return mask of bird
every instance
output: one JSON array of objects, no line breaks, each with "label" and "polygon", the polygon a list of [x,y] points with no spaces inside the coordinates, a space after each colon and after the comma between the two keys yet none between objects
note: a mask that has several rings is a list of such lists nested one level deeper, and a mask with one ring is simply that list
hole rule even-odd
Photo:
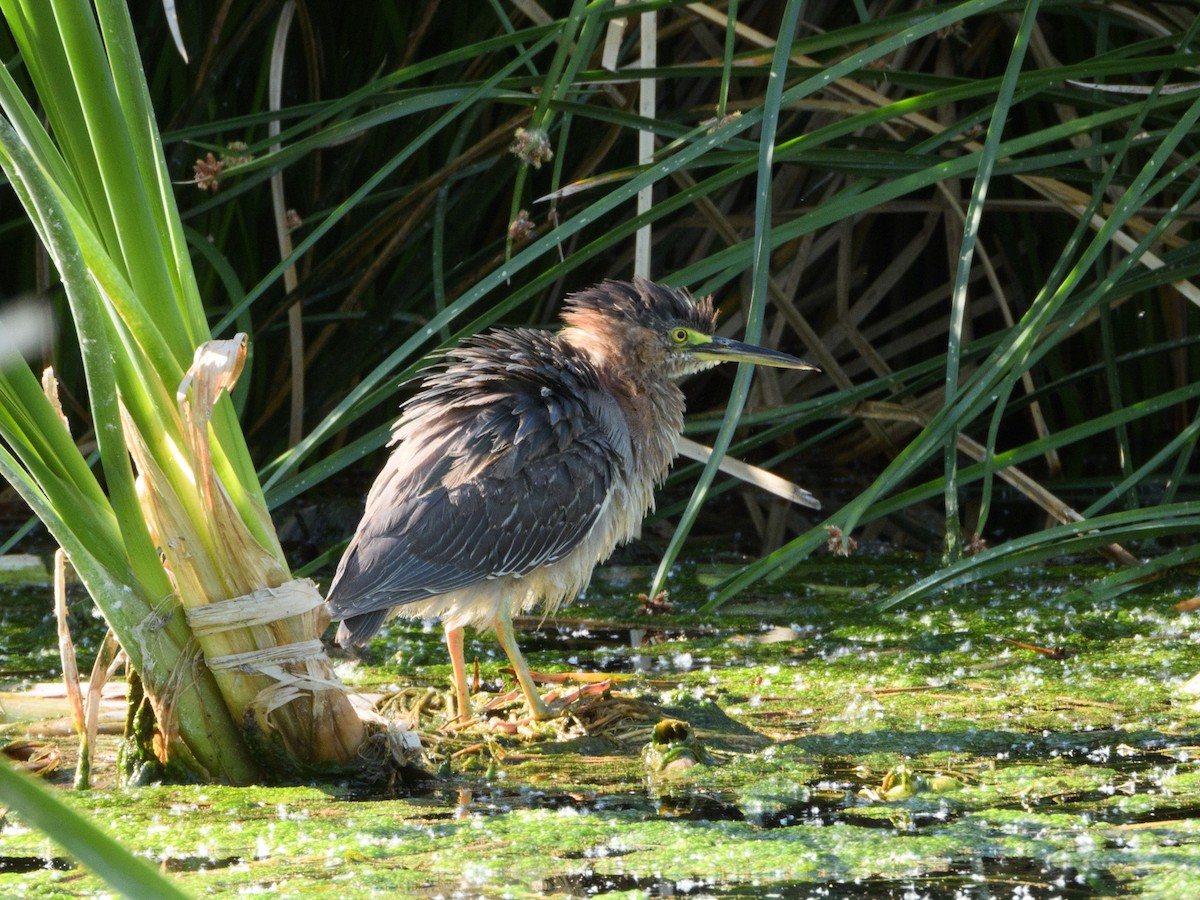
[{"label": "bird", "polygon": [[712,296],[697,300],[687,291],[636,277],[631,281],[606,280],[564,299],[561,329],[495,328],[443,352],[429,368],[392,429],[391,453],[368,494],[364,514],[336,569],[325,602],[341,646],[364,646],[391,615],[441,620],[452,665],[457,718],[468,721],[472,715],[463,652],[465,627],[493,631],[510,662],[534,721],[557,716],[540,695],[514,635],[513,617],[541,607],[549,615],[587,586],[595,566],[636,536],[674,459],[686,407],[678,380],[723,362],[737,361],[798,370],[818,369],[801,358],[717,335]]}]

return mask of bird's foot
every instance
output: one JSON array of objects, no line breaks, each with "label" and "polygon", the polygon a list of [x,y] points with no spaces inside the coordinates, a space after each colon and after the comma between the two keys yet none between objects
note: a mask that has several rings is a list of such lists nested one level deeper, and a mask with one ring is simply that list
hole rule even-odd
[{"label": "bird's foot", "polygon": [[539,723],[551,723],[567,714],[572,706],[585,699],[602,695],[612,687],[611,679],[571,687],[560,686],[554,687],[544,695],[525,696],[521,690],[517,689],[495,698],[484,707],[484,713],[497,711],[522,699],[527,700],[528,716],[511,716],[507,719],[494,717],[487,720],[488,730],[536,737]]},{"label": "bird's foot", "polygon": [[[526,695],[521,689],[517,688],[494,698],[482,708],[485,714],[499,711],[512,704],[525,700],[529,712],[528,716],[520,720],[521,722],[542,721],[552,720],[561,716],[563,711],[554,709],[538,694]],[[556,693],[552,691],[548,698]]]},{"label": "bird's foot", "polygon": [[613,683],[612,679],[575,686],[564,690],[557,688],[547,693],[544,699],[547,703],[563,705],[564,709],[574,703],[588,697],[602,695],[612,687]]}]

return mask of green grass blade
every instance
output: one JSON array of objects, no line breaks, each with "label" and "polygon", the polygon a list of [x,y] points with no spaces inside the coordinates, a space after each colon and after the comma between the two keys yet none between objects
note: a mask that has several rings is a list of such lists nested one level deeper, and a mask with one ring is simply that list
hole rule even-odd
[{"label": "green grass blade", "polygon": [[[752,291],[745,332],[745,340],[754,344],[760,339],[770,277],[770,237],[773,211],[771,191],[775,146],[787,67],[803,0],[789,0],[784,10],[773,58],[762,115],[755,201],[755,246],[752,276]],[[651,597],[657,596],[664,588],[670,569],[674,564],[698,515],[730,444],[748,396],[753,366],[739,363],[724,420],[713,442],[712,452],[656,571],[649,593]]]},{"label": "green grass blade", "polygon": [[[960,389],[960,356],[969,282],[983,209],[996,159],[1002,133],[1005,127],[1032,30],[1037,18],[1039,0],[1029,0],[1021,16],[1018,31],[994,106],[967,208],[962,239],[959,247],[951,305],[945,379],[945,404],[951,405]],[[956,475],[958,466],[958,429],[952,426],[946,433],[943,454],[945,477],[945,527],[943,551],[943,562],[949,563],[959,558],[961,543],[961,525],[958,509],[958,487]]]},{"label": "green grass blade", "polygon": [[174,882],[160,874],[148,861],[133,855],[95,823],[28,776],[18,772],[6,760],[0,763],[0,800],[28,823],[49,835],[68,852],[118,892],[129,898],[186,898],[190,896]]},{"label": "green grass blade", "polygon": [[1192,532],[1200,526],[1200,515],[1193,504],[1171,504],[1157,507],[1153,510],[1140,509],[1120,512],[1056,526],[1045,531],[1023,536],[959,561],[870,606],[872,612],[879,612],[919,597],[959,587],[977,579],[1010,571],[1013,567],[1032,565],[1055,556],[1084,553],[1114,543],[1125,543],[1145,538],[1156,538]]}]

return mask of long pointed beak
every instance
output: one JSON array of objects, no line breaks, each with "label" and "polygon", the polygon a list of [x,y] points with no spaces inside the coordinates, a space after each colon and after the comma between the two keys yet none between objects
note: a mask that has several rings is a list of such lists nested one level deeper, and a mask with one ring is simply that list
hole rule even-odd
[{"label": "long pointed beak", "polygon": [[717,362],[743,362],[782,368],[819,371],[818,367],[800,358],[774,350],[719,336],[713,336],[708,343],[694,345],[692,352],[698,358]]}]

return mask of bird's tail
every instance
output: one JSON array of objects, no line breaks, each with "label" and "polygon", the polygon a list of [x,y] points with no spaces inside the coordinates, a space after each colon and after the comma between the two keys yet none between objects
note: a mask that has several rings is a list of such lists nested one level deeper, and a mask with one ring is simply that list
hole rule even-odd
[{"label": "bird's tail", "polygon": [[362,646],[379,631],[390,611],[389,607],[362,614],[348,617],[341,622],[336,635],[336,642],[343,647],[348,647],[352,645]]}]

